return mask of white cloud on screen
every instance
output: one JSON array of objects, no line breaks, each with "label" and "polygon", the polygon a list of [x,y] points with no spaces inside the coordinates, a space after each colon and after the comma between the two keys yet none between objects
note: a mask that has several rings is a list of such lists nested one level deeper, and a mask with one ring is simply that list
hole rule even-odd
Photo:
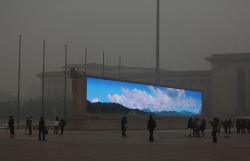
[{"label": "white cloud on screen", "polygon": [[93,103],[97,102],[101,102],[99,98],[94,98],[90,101]]},{"label": "white cloud on screen", "polygon": [[184,111],[185,110],[192,107],[196,104],[196,100],[193,98],[186,98],[185,91],[180,89],[171,89],[171,88],[164,90],[159,89],[152,86],[148,86],[149,90],[154,94],[151,95],[145,91],[140,90],[136,89],[136,88],[132,90],[122,87],[121,86],[122,93],[121,95],[117,94],[108,94],[108,99],[112,102],[118,103],[130,108],[135,109],[149,109],[152,111],[174,111],[176,107],[182,107]]}]

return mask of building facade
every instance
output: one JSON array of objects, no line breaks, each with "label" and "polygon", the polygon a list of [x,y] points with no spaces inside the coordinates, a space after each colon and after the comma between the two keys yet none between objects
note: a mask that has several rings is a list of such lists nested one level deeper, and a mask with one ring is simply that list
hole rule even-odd
[{"label": "building facade", "polygon": [[213,116],[218,116],[222,118],[231,117],[246,116],[250,116],[250,53],[235,53],[231,54],[214,54],[210,57],[206,58],[212,65],[212,78],[211,76],[212,82],[212,104],[211,111]]}]

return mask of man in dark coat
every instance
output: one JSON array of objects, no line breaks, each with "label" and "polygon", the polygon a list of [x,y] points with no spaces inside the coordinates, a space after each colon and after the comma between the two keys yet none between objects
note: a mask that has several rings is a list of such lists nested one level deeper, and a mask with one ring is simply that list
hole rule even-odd
[{"label": "man in dark coat", "polygon": [[149,117],[149,119],[147,125],[147,127],[149,131],[150,136],[149,137],[149,141],[152,142],[154,141],[153,134],[153,132],[156,126],[156,123],[153,118],[151,114]]},{"label": "man in dark coat", "polygon": [[247,132],[249,135],[250,131],[250,120],[248,120],[246,124]]},{"label": "man in dark coat", "polygon": [[125,115],[121,120],[121,126],[122,136],[125,137],[126,136],[125,131],[126,133],[126,129],[128,126],[127,119]]},{"label": "man in dark coat", "polygon": [[231,129],[233,125],[233,123],[231,119],[232,118],[229,118],[228,123],[228,128],[229,132],[228,130],[229,134],[231,134]]},{"label": "man in dark coat", "polygon": [[8,122],[10,133],[10,138],[15,138],[14,126],[15,118],[14,120],[13,116],[9,116],[9,121]]},{"label": "man in dark coat", "polygon": [[204,137],[204,132],[206,128],[206,123],[204,119],[203,118],[199,128],[202,133],[202,137]]},{"label": "man in dark coat", "polygon": [[193,122],[192,118],[189,118],[187,126],[188,132],[188,136],[191,137],[192,136],[191,132],[193,128],[192,124],[193,126],[192,122],[193,124]]},{"label": "man in dark coat", "polygon": [[224,128],[225,135],[226,134],[228,134],[229,125],[229,121],[228,120],[224,120],[223,124]]},{"label": "man in dark coat", "polygon": [[216,135],[218,131],[219,121],[219,119],[215,118],[214,118],[213,122],[210,122],[210,123],[212,127],[212,131],[213,143],[217,143],[217,136]]},{"label": "man in dark coat", "polygon": [[61,131],[61,135],[63,135],[64,131],[64,127],[66,124],[66,123],[65,119],[61,118],[59,122],[60,129]]},{"label": "man in dark coat", "polygon": [[240,120],[238,119],[237,118],[236,123],[237,134],[240,134],[241,124]]},{"label": "man in dark coat", "polygon": [[43,135],[43,140],[45,140],[45,131],[46,131],[44,118],[42,117],[41,116],[39,123],[39,129],[38,127],[39,133],[39,140],[41,140],[41,135]]},{"label": "man in dark coat", "polygon": [[246,122],[246,120],[244,119],[242,120],[241,121],[241,126],[242,134],[245,134]]},{"label": "man in dark coat", "polygon": [[29,135],[32,135],[32,116],[28,118],[27,122],[27,126],[29,131]]}]

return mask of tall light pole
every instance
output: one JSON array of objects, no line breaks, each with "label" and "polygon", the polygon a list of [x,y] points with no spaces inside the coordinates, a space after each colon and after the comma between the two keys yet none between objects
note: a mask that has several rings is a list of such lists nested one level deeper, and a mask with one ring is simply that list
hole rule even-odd
[{"label": "tall light pole", "polygon": [[119,56],[119,79],[120,81],[121,68],[121,56]]},{"label": "tall light pole", "polygon": [[19,39],[19,58],[18,73],[18,90],[17,99],[18,97],[17,102],[17,124],[19,130],[19,121],[20,117],[19,119],[20,111],[20,74],[21,60],[21,40],[22,36],[20,34]]},{"label": "tall light pole", "polygon": [[104,50],[103,52],[103,69],[102,74],[104,78]]},{"label": "tall light pole", "polygon": [[159,42],[160,42],[159,37],[160,30],[159,28],[160,24],[159,26],[160,17],[159,19],[160,14],[159,16],[160,4],[160,0],[157,0],[157,8],[156,23],[156,84],[159,84],[159,58],[160,60],[159,55],[159,47],[160,49]]},{"label": "tall light pole", "polygon": [[64,91],[65,89],[64,94],[64,118],[66,121],[66,112],[67,98],[67,43],[65,46],[65,70],[64,73],[65,73],[64,77],[65,75],[64,80]]},{"label": "tall light pole", "polygon": [[45,40],[43,40],[43,71],[42,76],[43,74],[42,85],[42,117],[44,117],[44,74],[45,70],[44,72],[45,66]]},{"label": "tall light pole", "polygon": [[86,65],[87,61],[87,49],[85,49],[85,76],[87,73],[87,69]]}]

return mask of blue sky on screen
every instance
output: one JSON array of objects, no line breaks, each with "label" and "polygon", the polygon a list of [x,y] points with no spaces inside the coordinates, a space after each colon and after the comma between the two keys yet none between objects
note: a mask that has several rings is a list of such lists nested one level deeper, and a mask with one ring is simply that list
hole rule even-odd
[{"label": "blue sky on screen", "polygon": [[202,96],[201,92],[179,89],[170,88],[148,85],[140,84],[124,82],[93,78],[88,77],[87,80],[87,99],[91,102],[105,102],[118,103],[124,105],[124,106],[132,109],[149,110],[153,112],[170,111],[178,111],[176,112],[184,111],[188,111],[193,113],[200,114],[201,110]]}]

